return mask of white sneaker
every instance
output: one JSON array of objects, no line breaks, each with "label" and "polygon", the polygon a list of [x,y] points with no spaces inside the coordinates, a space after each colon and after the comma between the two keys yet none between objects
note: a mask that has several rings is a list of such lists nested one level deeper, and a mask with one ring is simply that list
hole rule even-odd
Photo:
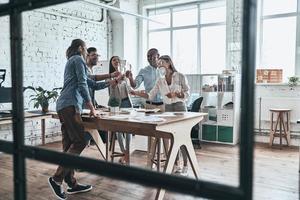
[{"label": "white sneaker", "polygon": [[183,166],[181,174],[183,176],[187,176],[188,174],[188,166]]},{"label": "white sneaker", "polygon": [[175,165],[173,171],[174,173],[178,174],[182,173],[183,168],[181,166]]}]

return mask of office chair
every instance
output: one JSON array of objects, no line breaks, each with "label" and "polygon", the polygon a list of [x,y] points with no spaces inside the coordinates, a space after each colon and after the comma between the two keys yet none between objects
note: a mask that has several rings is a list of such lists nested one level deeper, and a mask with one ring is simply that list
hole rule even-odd
[{"label": "office chair", "polygon": [[[199,136],[199,131],[200,127],[199,123],[194,126],[193,127],[191,131],[191,136],[192,142],[195,146],[196,147],[199,149],[201,149],[200,141]],[[199,112],[200,110],[201,105],[203,100],[203,97],[200,97],[196,99],[192,104],[190,112]]]}]

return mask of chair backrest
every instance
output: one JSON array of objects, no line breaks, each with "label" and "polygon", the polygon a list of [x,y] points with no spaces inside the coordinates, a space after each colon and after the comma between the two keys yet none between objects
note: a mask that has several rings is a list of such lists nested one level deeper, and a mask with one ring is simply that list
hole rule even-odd
[{"label": "chair backrest", "polygon": [[198,98],[192,103],[191,112],[199,112],[203,99],[203,97],[200,97]]}]

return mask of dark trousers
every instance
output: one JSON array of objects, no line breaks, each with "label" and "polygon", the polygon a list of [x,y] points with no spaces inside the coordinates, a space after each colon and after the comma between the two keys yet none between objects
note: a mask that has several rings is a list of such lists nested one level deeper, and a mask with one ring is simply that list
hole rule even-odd
[{"label": "dark trousers", "polygon": [[[70,106],[58,111],[59,118],[61,123],[62,138],[63,152],[78,155],[83,151],[86,145],[84,128],[80,114],[76,111],[74,106]],[[69,187],[75,187],[77,183],[74,177],[74,169],[61,166],[59,166],[56,171],[55,175],[53,176],[53,180],[57,182],[62,183],[63,179],[67,183]]]}]

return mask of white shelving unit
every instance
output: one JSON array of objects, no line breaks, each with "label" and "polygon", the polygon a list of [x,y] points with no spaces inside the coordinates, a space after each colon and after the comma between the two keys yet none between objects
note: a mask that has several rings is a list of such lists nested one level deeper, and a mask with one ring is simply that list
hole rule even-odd
[{"label": "white shelving unit", "polygon": [[239,139],[238,134],[239,125],[240,97],[240,74],[229,73],[231,74],[205,74],[201,75],[201,96],[203,96],[203,101],[201,107],[202,112],[207,112],[208,115],[201,125],[202,127],[200,136],[202,141],[206,141],[210,142],[232,144],[237,144]]}]

